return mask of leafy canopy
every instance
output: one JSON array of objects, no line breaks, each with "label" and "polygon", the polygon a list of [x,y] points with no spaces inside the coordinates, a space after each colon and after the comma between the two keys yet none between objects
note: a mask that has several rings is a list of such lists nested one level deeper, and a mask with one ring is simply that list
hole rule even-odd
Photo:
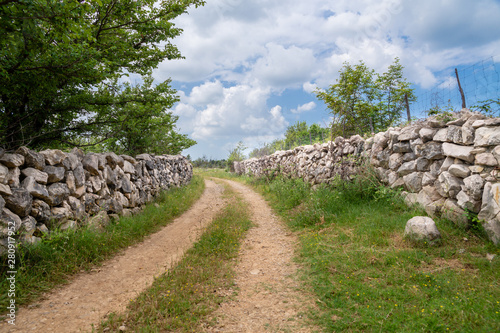
[{"label": "leafy canopy", "polygon": [[234,148],[229,151],[229,155],[226,163],[229,170],[229,171],[234,172],[234,162],[237,161],[241,161],[245,159],[246,157],[244,153],[244,152],[247,148],[241,140]]},{"label": "leafy canopy", "polygon": [[[25,144],[34,148],[56,145],[78,145],[84,137],[91,144],[113,138],[109,143],[116,146],[122,138],[123,128],[117,131],[104,133],[105,130],[114,130],[116,123],[130,120],[129,127],[139,123],[130,112],[146,120],[150,114],[156,114],[146,127],[156,125],[157,129],[167,122],[166,135],[160,139],[175,138],[172,125],[176,119],[172,115],[166,116],[167,110],[177,100],[166,81],[158,88],[153,88],[148,78],[152,71],[161,61],[181,58],[180,51],[169,41],[182,33],[170,21],[185,12],[188,7],[203,5],[203,0],[79,0],[40,0],[5,0],[0,2],[0,144],[9,150]],[[119,79],[128,74],[138,74],[144,76],[145,84],[134,88],[128,85],[119,85]],[[123,147],[134,144],[122,142]],[[136,127],[136,132],[146,128]]]},{"label": "leafy canopy", "polygon": [[370,69],[361,61],[357,65],[352,65],[346,62],[340,71],[340,75],[336,83],[331,85],[326,90],[316,89],[316,96],[326,104],[333,116],[332,131],[334,136],[341,135],[345,137],[355,134],[362,134],[381,131],[392,125],[401,118],[406,107],[405,96],[411,101],[415,99],[413,90],[403,76],[403,67],[396,57],[394,63],[390,65],[387,72],[379,74]]},{"label": "leafy canopy", "polygon": [[260,148],[256,148],[251,151],[249,155],[250,158],[256,157],[257,158],[270,155],[277,151],[282,150],[292,149],[299,146],[317,143],[322,143],[330,139],[330,129],[322,127],[317,124],[307,125],[306,121],[297,121],[296,123],[287,127],[284,139],[277,139],[269,143],[263,144]]}]

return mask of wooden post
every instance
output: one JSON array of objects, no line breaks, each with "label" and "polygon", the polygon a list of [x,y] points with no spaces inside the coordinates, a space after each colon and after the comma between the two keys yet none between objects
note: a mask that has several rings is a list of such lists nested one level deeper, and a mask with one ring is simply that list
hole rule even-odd
[{"label": "wooden post", "polygon": [[461,95],[462,103],[462,108],[466,108],[466,105],[465,96],[460,82],[458,73],[457,68],[455,68],[455,72],[458,84],[459,90]]},{"label": "wooden post", "polygon": [[411,123],[411,117],[409,103],[408,99],[408,95],[409,94],[405,93],[405,101],[407,113],[408,123]]}]

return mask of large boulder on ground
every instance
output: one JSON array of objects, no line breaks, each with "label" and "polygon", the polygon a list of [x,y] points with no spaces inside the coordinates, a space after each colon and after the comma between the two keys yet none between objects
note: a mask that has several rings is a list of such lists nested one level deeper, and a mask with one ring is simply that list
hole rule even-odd
[{"label": "large boulder on ground", "polygon": [[434,241],[441,237],[440,233],[436,226],[435,222],[429,217],[421,216],[417,216],[412,218],[408,221],[406,225],[404,234],[408,237],[419,240],[423,240]]}]

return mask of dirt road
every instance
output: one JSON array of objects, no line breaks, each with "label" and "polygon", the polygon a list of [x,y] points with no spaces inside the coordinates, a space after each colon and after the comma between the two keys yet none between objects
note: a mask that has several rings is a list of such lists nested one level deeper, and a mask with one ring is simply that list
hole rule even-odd
[{"label": "dirt road", "polygon": [[[4,322],[0,324],[0,332],[36,332],[40,333],[57,332],[66,333],[91,331],[108,313],[125,311],[127,303],[152,284],[155,277],[163,273],[175,264],[199,237],[202,230],[225,205],[222,195],[224,187],[211,180],[206,180],[206,190],[193,207],[159,232],[150,236],[142,243],[127,249],[94,272],[80,274],[70,283],[48,294],[44,300],[18,311],[15,327]],[[216,180],[226,182],[248,202],[254,226],[247,234],[238,257],[235,277],[238,289],[237,299],[225,303],[211,316],[216,318],[217,325],[200,327],[200,331],[211,332],[311,332],[310,328],[305,327],[302,312],[313,303],[298,289],[299,285],[294,278],[297,268],[292,259],[296,239],[275,215],[262,197],[241,183],[225,180]]]},{"label": "dirt road", "polygon": [[224,202],[222,198],[223,186],[211,181],[206,181],[206,189],[202,196],[188,211],[157,233],[150,236],[142,243],[127,249],[114,258],[107,262],[95,272],[80,274],[70,283],[47,295],[46,299],[26,308],[21,308],[16,315],[16,326],[4,322],[0,324],[0,332],[36,332],[41,333],[58,332],[62,333],[81,332],[89,332],[92,328],[92,324],[97,325],[106,314],[113,312],[119,312],[124,311],[128,302],[153,283],[154,277],[163,273],[178,261],[200,235],[201,231],[224,206]]},{"label": "dirt road", "polygon": [[237,182],[224,180],[248,202],[250,210],[250,215],[255,226],[249,230],[239,254],[236,270],[236,281],[238,289],[238,295],[234,301],[223,303],[214,316],[218,322],[215,327],[204,327],[205,332],[246,332],[250,333],[271,332],[312,332],[311,327],[307,327],[302,312],[313,306],[313,302],[303,291],[299,290],[299,284],[294,277],[298,267],[292,260],[296,239],[287,229],[279,218],[273,214],[272,210],[261,196],[249,188]]}]

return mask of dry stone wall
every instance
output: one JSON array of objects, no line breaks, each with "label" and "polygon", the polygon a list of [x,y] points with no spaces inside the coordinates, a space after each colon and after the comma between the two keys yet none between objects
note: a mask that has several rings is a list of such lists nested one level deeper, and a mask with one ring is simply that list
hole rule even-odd
[{"label": "dry stone wall", "polygon": [[407,202],[421,204],[430,216],[444,215],[459,225],[466,226],[470,223],[467,211],[477,213],[490,239],[496,244],[500,243],[500,118],[492,118],[464,109],[460,112],[431,117],[402,128],[391,128],[365,140],[358,135],[349,139],[337,138],[332,142],[301,147],[286,151],[281,151],[265,157],[235,163],[235,172],[262,176],[271,172],[278,172],[291,176],[301,177],[312,184],[329,183],[340,174],[344,176],[356,173],[356,165],[365,160],[376,169],[380,179],[393,188],[404,187]]},{"label": "dry stone wall", "polygon": [[109,222],[109,214],[128,215],[140,210],[140,206],[153,199],[161,190],[176,186],[187,184],[192,176],[192,165],[184,156],[156,156],[144,154],[133,157],[113,153],[85,154],[80,149],[73,149],[69,154],[59,150],[48,150],[37,152],[22,147],[14,153],[6,153],[0,150],[0,252],[5,251],[10,228],[22,242],[34,243],[40,240],[42,235],[56,229],[69,229],[84,225],[101,225]]}]

